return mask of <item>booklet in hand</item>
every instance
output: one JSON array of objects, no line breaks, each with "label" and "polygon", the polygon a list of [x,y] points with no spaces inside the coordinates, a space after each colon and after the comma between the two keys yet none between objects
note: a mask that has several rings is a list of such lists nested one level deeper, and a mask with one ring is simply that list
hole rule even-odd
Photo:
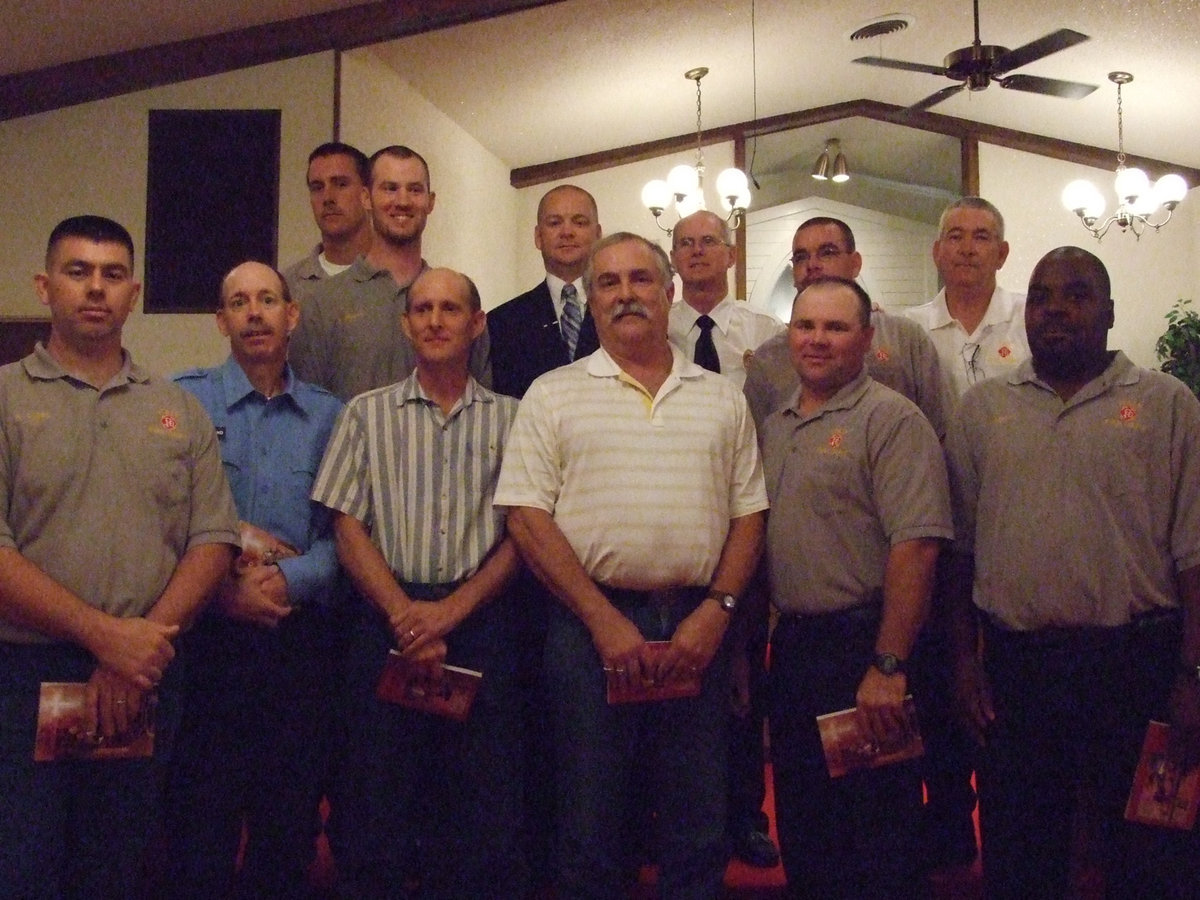
[{"label": "booklet in hand", "polygon": [[[607,702],[611,705],[616,704],[650,702],[698,696],[701,691],[701,673],[688,673],[676,676],[665,682],[652,682],[644,681],[633,683],[626,679],[618,680],[616,671],[607,671]],[[645,651],[652,661],[666,652],[670,646],[670,641],[652,641],[645,644]]]},{"label": "booklet in hand", "polygon": [[147,694],[140,712],[124,733],[106,739],[103,735],[88,732],[84,724],[87,693],[87,683],[42,682],[40,686],[38,715],[34,751],[34,761],[79,760],[102,760],[153,757],[155,733],[154,727],[155,695]]},{"label": "booklet in hand", "polygon": [[835,778],[857,770],[875,768],[922,756],[924,749],[913,699],[910,694],[903,699],[907,728],[893,741],[882,744],[873,740],[861,727],[855,707],[819,716],[816,719],[830,777]]},{"label": "booklet in hand", "polygon": [[430,677],[428,667],[415,664],[404,658],[399,651],[391,649],[377,685],[376,693],[377,699],[462,722],[467,719],[483,676],[482,672],[450,665],[441,665],[439,676]]},{"label": "booklet in hand", "polygon": [[1195,822],[1200,801],[1200,768],[1186,773],[1167,755],[1170,725],[1152,720],[1148,726],[1125,812],[1125,819],[1144,824],[1186,830],[1190,830]]}]

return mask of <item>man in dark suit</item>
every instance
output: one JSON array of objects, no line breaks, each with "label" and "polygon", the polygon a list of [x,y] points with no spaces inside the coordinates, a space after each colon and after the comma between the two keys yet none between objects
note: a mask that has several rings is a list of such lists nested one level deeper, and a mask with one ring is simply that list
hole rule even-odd
[{"label": "man in dark suit", "polygon": [[533,242],[543,257],[548,277],[533,289],[493,309],[488,314],[494,390],[520,399],[534,379],[546,372],[592,353],[598,346],[582,283],[583,268],[590,247],[602,235],[595,200],[587,191],[572,185],[560,185],[547,192],[539,203]]}]

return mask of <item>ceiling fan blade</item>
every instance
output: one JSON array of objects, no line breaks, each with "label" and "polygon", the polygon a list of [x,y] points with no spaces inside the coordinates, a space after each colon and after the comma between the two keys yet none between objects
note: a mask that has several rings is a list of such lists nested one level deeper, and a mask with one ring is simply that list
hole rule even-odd
[{"label": "ceiling fan blade", "polygon": [[904,112],[915,112],[925,110],[949,98],[966,87],[966,82],[944,88],[938,91],[910,106],[905,108]]},{"label": "ceiling fan blade", "polygon": [[1067,99],[1081,99],[1096,90],[1098,86],[1081,83],[1021,74],[1015,74],[998,80],[999,85],[1004,88],[1052,96]]},{"label": "ceiling fan blade", "polygon": [[879,57],[862,57],[852,60],[855,63],[893,69],[945,76],[949,74],[947,69],[943,67],[910,62]]},{"label": "ceiling fan blade", "polygon": [[992,67],[992,74],[1002,74],[1083,42],[1091,39],[1087,35],[1068,29],[1061,29],[1005,53],[994,60]]}]

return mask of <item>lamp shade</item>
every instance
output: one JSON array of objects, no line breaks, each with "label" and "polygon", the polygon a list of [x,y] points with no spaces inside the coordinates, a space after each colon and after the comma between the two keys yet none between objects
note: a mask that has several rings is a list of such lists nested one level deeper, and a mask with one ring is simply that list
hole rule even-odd
[{"label": "lamp shade", "polygon": [[843,183],[849,180],[849,176],[847,164],[843,154],[840,151],[835,158],[832,180],[837,183]]},{"label": "lamp shade", "polygon": [[735,197],[748,191],[748,183],[746,175],[738,168],[727,168],[718,175],[716,182],[717,193],[722,198]]},{"label": "lamp shade", "polygon": [[812,177],[817,180],[823,181],[828,180],[830,163],[829,156],[827,151],[823,151],[819,156],[812,172]]},{"label": "lamp shade", "polygon": [[703,190],[697,185],[697,187],[682,197],[676,199],[676,208],[681,218],[690,215],[695,212],[706,209]]},{"label": "lamp shade", "polygon": [[1104,213],[1105,201],[1103,196],[1097,188],[1089,181],[1080,179],[1069,183],[1062,192],[1062,202],[1067,209],[1083,217],[1090,218],[1097,218]]},{"label": "lamp shade", "polygon": [[656,179],[647,183],[643,188],[641,194],[642,205],[656,214],[661,214],[670,204],[673,198],[671,190],[667,182],[661,179]]},{"label": "lamp shade", "polygon": [[1185,198],[1188,188],[1186,181],[1177,174],[1172,173],[1163,176],[1155,183],[1153,192],[1157,202],[1171,209]]},{"label": "lamp shade", "polygon": [[1132,204],[1141,196],[1149,190],[1150,186],[1148,177],[1144,171],[1135,167],[1122,167],[1116,172],[1115,183],[1115,191],[1121,200]]},{"label": "lamp shade", "polygon": [[688,195],[697,189],[700,183],[699,174],[694,166],[682,164],[671,169],[666,179],[671,191],[676,197]]}]

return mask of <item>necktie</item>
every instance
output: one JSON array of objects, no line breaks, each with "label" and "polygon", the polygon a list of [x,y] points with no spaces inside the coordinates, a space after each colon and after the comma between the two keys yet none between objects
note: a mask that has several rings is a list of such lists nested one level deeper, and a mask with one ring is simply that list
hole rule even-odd
[{"label": "necktie", "polygon": [[560,327],[563,340],[566,345],[569,359],[574,359],[583,317],[582,309],[576,301],[577,291],[573,284],[567,283],[562,290],[563,309],[560,319]]},{"label": "necktie", "polygon": [[704,368],[715,373],[720,373],[721,369],[718,354],[711,334],[716,322],[707,315],[702,315],[697,318],[696,323],[701,332],[696,342],[694,353],[694,362]]}]

